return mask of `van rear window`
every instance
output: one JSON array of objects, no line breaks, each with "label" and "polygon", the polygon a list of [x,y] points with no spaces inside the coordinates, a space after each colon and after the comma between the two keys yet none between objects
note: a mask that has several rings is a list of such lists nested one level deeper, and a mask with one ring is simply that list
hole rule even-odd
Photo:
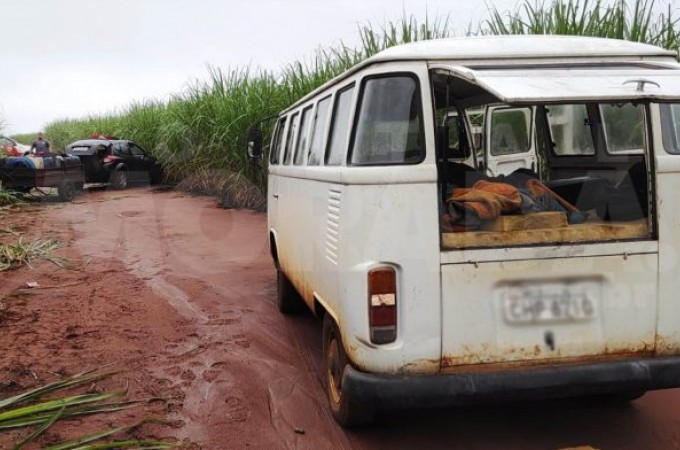
[{"label": "van rear window", "polygon": [[364,82],[351,159],[351,163],[356,165],[401,164],[419,163],[424,159],[425,151],[421,100],[417,79],[411,76],[401,75],[369,79]]}]

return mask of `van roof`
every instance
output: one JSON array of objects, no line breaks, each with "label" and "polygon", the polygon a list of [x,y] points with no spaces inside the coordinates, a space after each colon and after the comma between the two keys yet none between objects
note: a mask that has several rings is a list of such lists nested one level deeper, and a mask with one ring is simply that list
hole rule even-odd
[{"label": "van roof", "polygon": [[676,53],[662,48],[637,42],[592,37],[548,35],[512,35],[508,36],[488,36],[440,39],[416,42],[392,47],[380,52],[365,62],[370,63],[398,60],[429,60],[538,59],[597,57],[676,57]]},{"label": "van roof", "polygon": [[289,111],[322,91],[372,64],[395,61],[445,61],[470,63],[474,64],[483,61],[495,62],[522,61],[557,61],[567,59],[576,62],[576,60],[610,58],[622,61],[660,60],[668,62],[675,61],[677,57],[676,52],[647,44],[622,40],[591,37],[551,35],[507,35],[505,36],[484,36],[427,40],[395,46],[382,51],[360,63],[305,96],[284,111]]}]

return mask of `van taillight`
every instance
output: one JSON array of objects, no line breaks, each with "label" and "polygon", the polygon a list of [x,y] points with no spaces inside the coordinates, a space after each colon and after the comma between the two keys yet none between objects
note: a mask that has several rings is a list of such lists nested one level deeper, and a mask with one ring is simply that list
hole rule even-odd
[{"label": "van taillight", "polygon": [[397,331],[397,305],[396,272],[394,268],[384,267],[371,270],[368,275],[369,319],[371,342],[378,344],[383,344],[392,342],[396,339]]}]

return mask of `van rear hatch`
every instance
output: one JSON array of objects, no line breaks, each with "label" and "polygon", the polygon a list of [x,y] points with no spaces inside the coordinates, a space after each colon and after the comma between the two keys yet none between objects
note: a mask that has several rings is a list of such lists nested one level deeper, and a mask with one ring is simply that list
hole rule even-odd
[{"label": "van rear hatch", "polygon": [[[442,367],[452,367],[474,364],[519,363],[538,363],[553,360],[572,360],[576,361],[654,353],[657,305],[657,243],[647,241],[589,246],[572,246],[567,257],[548,258],[548,249],[524,249],[518,259],[503,261],[488,251],[482,251],[483,258],[470,259],[471,254],[442,253]],[[597,247],[603,250],[598,256]]]},{"label": "van rear hatch", "polygon": [[515,69],[505,68],[498,70],[479,68],[474,70],[460,65],[439,63],[430,65],[431,69],[456,75],[469,83],[480,87],[497,98],[500,102],[513,105],[530,105],[539,102],[552,102],[573,103],[599,101],[615,102],[619,101],[642,100],[676,101],[680,96],[680,79],[677,69],[662,66],[651,68],[587,68],[545,68]]}]

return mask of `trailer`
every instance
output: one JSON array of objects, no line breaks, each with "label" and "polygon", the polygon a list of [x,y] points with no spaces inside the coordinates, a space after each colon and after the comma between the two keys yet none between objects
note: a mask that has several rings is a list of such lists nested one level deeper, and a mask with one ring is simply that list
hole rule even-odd
[{"label": "trailer", "polygon": [[78,157],[63,155],[51,155],[42,157],[11,157],[0,160],[0,181],[4,189],[27,193],[34,188],[57,188],[59,197],[63,201],[71,201],[75,198],[76,192],[83,189],[84,183],[84,175],[82,163]]}]

